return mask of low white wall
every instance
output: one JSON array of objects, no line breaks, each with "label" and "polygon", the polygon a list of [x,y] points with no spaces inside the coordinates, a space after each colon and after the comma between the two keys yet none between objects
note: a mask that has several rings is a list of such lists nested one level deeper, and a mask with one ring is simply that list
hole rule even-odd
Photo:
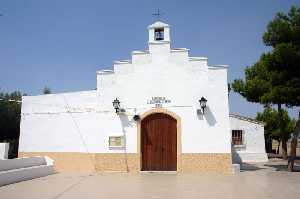
[{"label": "low white wall", "polygon": [[[7,159],[8,157],[9,143],[0,143],[0,159]],[[0,165],[1,167],[1,163]]]}]

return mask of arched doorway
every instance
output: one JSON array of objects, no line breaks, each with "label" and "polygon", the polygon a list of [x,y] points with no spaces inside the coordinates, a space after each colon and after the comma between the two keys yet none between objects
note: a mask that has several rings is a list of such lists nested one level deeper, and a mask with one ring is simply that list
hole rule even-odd
[{"label": "arched doorway", "polygon": [[141,171],[177,171],[177,123],[176,119],[169,115],[164,113],[153,113],[144,118],[141,122]]}]

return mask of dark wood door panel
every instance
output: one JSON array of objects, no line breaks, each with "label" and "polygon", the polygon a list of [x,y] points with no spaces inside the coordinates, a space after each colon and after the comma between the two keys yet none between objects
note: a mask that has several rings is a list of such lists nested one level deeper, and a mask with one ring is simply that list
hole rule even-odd
[{"label": "dark wood door panel", "polygon": [[160,113],[156,113],[151,115],[150,115],[141,121],[141,142],[142,164],[142,170],[156,170],[160,171],[169,170],[177,170],[177,123],[175,119],[168,115]]}]

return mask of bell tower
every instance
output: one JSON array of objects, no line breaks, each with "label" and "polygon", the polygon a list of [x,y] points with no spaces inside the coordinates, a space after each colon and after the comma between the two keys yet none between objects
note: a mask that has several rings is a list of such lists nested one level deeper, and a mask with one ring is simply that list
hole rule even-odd
[{"label": "bell tower", "polygon": [[154,55],[155,54],[159,54],[164,53],[162,52],[169,53],[170,51],[170,26],[167,24],[160,21],[156,21],[155,23],[149,26],[148,25],[149,38],[148,43],[149,47],[149,51]]},{"label": "bell tower", "polygon": [[170,26],[167,24],[160,21],[156,21],[155,23],[149,26],[148,25],[149,39],[149,44],[154,43],[170,43]]}]

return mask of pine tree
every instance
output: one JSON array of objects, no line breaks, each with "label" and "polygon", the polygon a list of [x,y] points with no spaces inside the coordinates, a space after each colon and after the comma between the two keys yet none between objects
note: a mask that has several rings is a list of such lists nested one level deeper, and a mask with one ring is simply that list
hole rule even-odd
[{"label": "pine tree", "polygon": [[[263,35],[263,41],[266,46],[270,46],[272,49],[270,52],[262,54],[260,58],[254,65],[250,66],[245,69],[245,80],[240,79],[234,80],[232,87],[234,91],[239,93],[249,101],[264,104],[277,105],[278,114],[279,114],[278,124],[281,131],[284,131],[284,124],[283,119],[284,115],[283,104],[289,107],[296,106],[300,106],[300,37],[300,8],[293,6],[287,14],[282,13],[278,13],[272,21],[267,25],[267,30]],[[283,158],[287,160],[287,137],[281,137],[282,142]]]}]

